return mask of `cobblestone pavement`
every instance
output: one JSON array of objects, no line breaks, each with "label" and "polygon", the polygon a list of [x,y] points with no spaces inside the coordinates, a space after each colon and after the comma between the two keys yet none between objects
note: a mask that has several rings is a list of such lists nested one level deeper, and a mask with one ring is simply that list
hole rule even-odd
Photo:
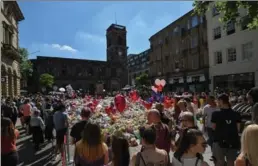
[{"label": "cobblestone pavement", "polygon": [[[53,153],[54,145],[55,144],[45,142],[41,147],[40,151],[35,152],[33,146],[31,136],[27,136],[25,132],[25,130],[21,129],[20,124],[20,122],[17,123],[17,128],[18,128],[20,132],[20,136],[18,140],[17,141],[17,145],[20,161],[20,162],[19,166],[62,166],[62,164],[60,160],[55,160],[55,157]],[[210,166],[211,166],[215,165],[209,160],[211,157],[211,151],[208,147],[204,155],[204,160],[207,161]],[[138,147],[134,147],[130,148],[131,156],[136,153],[140,150],[140,146],[136,146]],[[72,159],[74,152],[74,147],[75,146],[71,145],[69,147],[69,151]],[[174,153],[170,153],[170,157],[172,157]]]}]

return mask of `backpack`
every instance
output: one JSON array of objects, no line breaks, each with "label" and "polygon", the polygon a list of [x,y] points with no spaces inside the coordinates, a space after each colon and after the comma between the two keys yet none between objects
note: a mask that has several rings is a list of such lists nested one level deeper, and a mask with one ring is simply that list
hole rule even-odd
[{"label": "backpack", "polygon": [[159,123],[159,124],[155,126],[156,131],[156,135],[157,135],[155,143],[157,148],[162,149],[168,152],[170,151],[170,133],[167,125],[162,123]]},{"label": "backpack", "polygon": [[[140,166],[140,160],[142,160],[144,166],[153,166],[156,164],[150,163],[146,163],[141,153],[142,152],[138,152],[136,156],[135,165],[136,166]],[[171,166],[171,165],[169,162],[167,166]],[[161,165],[164,166],[166,165]]]},{"label": "backpack", "polygon": [[[229,148],[236,149],[240,148],[240,140],[238,136],[237,126],[236,121],[234,118],[234,116],[230,116],[232,118],[228,119],[225,119],[223,115],[222,118],[219,120],[220,126],[219,130],[221,130],[219,135],[220,135],[218,143],[221,148]],[[225,116],[228,117],[230,117],[229,116]]]}]

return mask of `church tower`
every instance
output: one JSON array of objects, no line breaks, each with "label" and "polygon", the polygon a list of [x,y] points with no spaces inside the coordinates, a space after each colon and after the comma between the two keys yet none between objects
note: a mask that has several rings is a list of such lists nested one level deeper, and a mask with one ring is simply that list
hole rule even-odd
[{"label": "church tower", "polygon": [[126,28],[127,27],[115,24],[111,24],[113,25],[110,25],[106,32],[107,48],[107,61],[113,63],[126,63],[127,55],[127,51]]},{"label": "church tower", "polygon": [[[128,49],[127,45],[127,41],[126,39],[127,35],[126,27],[121,25],[113,24],[112,24],[107,28],[106,32],[107,50],[106,49],[107,56],[107,63],[109,64],[111,72],[111,79],[116,80],[120,83],[115,83],[116,81],[113,81],[113,87],[111,84],[112,89],[114,90],[123,88],[128,82],[127,58],[127,49]],[[120,85],[115,85],[115,84],[119,84]]]}]

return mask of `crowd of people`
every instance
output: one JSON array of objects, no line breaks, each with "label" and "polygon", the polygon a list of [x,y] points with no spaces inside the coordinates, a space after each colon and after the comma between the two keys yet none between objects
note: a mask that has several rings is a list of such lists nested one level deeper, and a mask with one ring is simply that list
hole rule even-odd
[{"label": "crowd of people", "polygon": [[[70,120],[67,112],[68,106],[65,97],[36,95],[28,98],[22,97],[18,99],[2,99],[1,110],[1,165],[6,166],[16,166],[19,162],[19,157],[17,152],[16,143],[19,136],[19,131],[15,128],[18,117],[21,119],[22,125],[26,130],[28,135],[32,135],[35,151],[39,150],[42,143],[46,141],[52,142],[56,140],[55,152],[56,156],[64,153],[64,139],[69,127],[72,127],[69,134],[73,139],[73,143],[75,147],[74,162],[75,166],[147,166],[151,165],[170,166],[209,166],[208,162],[204,159],[203,154],[208,146],[212,149],[212,158],[208,160],[213,161],[215,166],[253,166],[258,166],[258,150],[257,146],[258,134],[258,87],[254,87],[246,94],[231,94],[221,93],[214,96],[206,94],[203,105],[194,103],[192,97],[174,96],[174,104],[171,110],[173,119],[167,115],[167,111],[163,104],[158,102],[154,103],[151,109],[146,111],[146,123],[139,128],[141,149],[135,154],[130,154],[130,145],[124,134],[118,131],[111,135],[103,135],[100,125],[91,119],[93,112],[91,108],[85,107],[80,110],[81,120],[70,126],[69,125]],[[203,128],[200,128],[199,122],[203,123]],[[52,134],[54,130],[56,134]]]}]

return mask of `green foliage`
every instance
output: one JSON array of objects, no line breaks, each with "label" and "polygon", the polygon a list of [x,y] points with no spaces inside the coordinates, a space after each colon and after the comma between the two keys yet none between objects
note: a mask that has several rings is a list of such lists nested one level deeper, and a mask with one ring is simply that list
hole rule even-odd
[{"label": "green foliage", "polygon": [[145,85],[146,86],[150,85],[149,78],[147,74],[145,73],[141,74],[140,76],[136,77],[136,86],[141,86]]},{"label": "green foliage", "polygon": [[21,57],[21,61],[20,68],[22,78],[26,79],[27,78],[30,76],[32,76],[33,69],[33,65],[29,59],[28,58],[28,54],[29,56],[28,50],[25,48],[19,48],[19,52]]},{"label": "green foliage", "polygon": [[45,73],[43,74],[41,74],[39,80],[40,85],[44,86],[45,87],[51,88],[54,83],[54,76],[50,75],[52,74]]},{"label": "green foliage", "polygon": [[141,76],[136,77],[135,81],[136,85],[136,89],[138,90],[140,96],[144,99],[148,97],[149,95],[150,97],[150,86],[151,84],[149,79],[148,74],[144,73],[140,75]]},{"label": "green foliage", "polygon": [[[247,24],[248,29],[257,29],[258,27],[258,1],[215,1],[213,2],[218,12],[222,14],[219,20],[224,23],[226,23],[229,21],[235,21],[236,23],[240,23],[244,20]],[[212,10],[208,7],[210,2],[206,1],[194,1],[193,5],[194,7],[194,14],[203,15],[205,15],[206,10]],[[246,9],[247,13],[246,14],[246,18],[243,20],[238,18],[239,14],[239,9],[241,8]]]}]

